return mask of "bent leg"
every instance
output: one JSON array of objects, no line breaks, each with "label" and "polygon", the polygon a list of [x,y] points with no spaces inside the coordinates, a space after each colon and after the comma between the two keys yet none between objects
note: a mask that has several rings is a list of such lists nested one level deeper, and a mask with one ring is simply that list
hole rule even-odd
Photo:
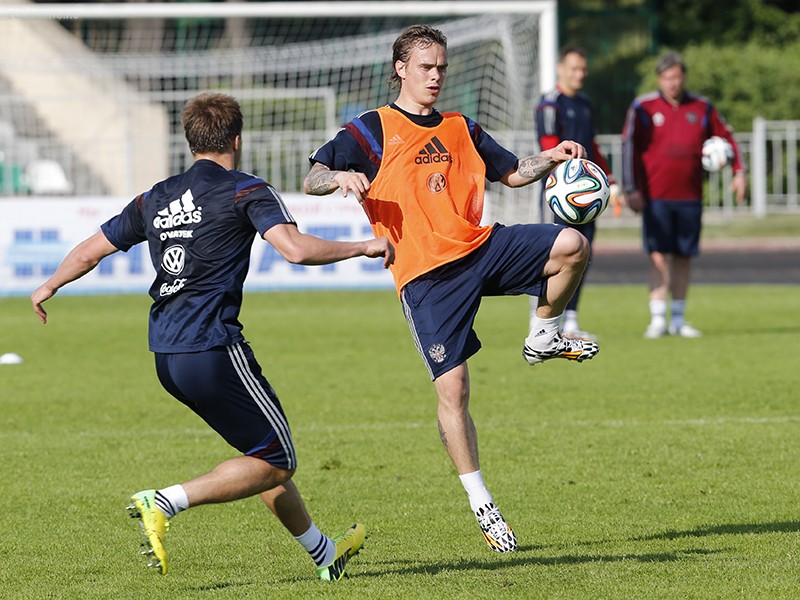
[{"label": "bent leg", "polygon": [[282,484],[261,493],[261,499],[292,535],[296,537],[307,531],[311,525],[312,521],[307,511],[297,488],[292,481],[288,480]]},{"label": "bent leg", "polygon": [[190,506],[205,504],[226,502],[246,498],[270,490],[287,482],[294,473],[294,469],[288,470],[273,466],[261,459],[249,456],[240,456],[228,460],[222,463],[209,472],[182,484],[189,499]]},{"label": "bent leg", "polygon": [[543,275],[548,278],[545,293],[539,297],[536,313],[537,318],[548,319],[561,315],[578,287],[590,256],[590,247],[587,239],[579,232],[570,228],[565,228],[558,235],[552,247],[549,259],[544,268]]},{"label": "bent leg", "polygon": [[552,246],[549,259],[542,274],[547,278],[545,293],[538,298],[538,305],[532,323],[532,327],[523,347],[523,358],[532,366],[554,358],[563,358],[580,362],[593,358],[599,350],[598,345],[592,340],[562,337],[558,334],[560,317],[579,284],[590,256],[590,246],[585,236],[573,229],[568,228],[561,231]]}]

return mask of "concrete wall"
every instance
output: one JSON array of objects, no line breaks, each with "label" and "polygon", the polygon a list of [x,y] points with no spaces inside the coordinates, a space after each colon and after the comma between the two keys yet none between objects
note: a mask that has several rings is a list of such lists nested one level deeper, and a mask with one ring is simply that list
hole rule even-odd
[{"label": "concrete wall", "polygon": [[168,175],[168,122],[166,112],[162,106],[148,101],[107,68],[78,40],[54,21],[31,19],[0,19],[0,73],[10,84],[15,94],[22,96],[34,109],[47,128],[54,134],[100,177],[113,195],[129,196],[149,188],[152,184]]}]

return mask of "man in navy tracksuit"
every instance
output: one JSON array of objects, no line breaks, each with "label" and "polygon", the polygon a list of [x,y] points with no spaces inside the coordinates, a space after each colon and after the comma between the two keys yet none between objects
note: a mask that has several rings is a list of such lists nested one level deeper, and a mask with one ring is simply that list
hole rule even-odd
[{"label": "man in navy tracksuit", "polygon": [[[561,50],[557,70],[558,79],[556,87],[542,96],[536,110],[537,137],[542,150],[548,150],[555,147],[563,140],[573,140],[584,146],[587,151],[587,158],[598,165],[607,175],[612,186],[612,202],[616,203],[620,201],[618,188],[608,164],[595,139],[596,131],[591,100],[582,90],[588,71],[587,55],[583,48],[576,46],[568,46]],[[593,335],[581,329],[578,320],[578,306],[582,288],[583,278],[566,307],[561,328],[561,335],[586,339],[594,339]],[[594,239],[596,228],[596,221],[581,225],[572,225],[554,215],[554,222],[575,228],[585,236],[591,245]],[[531,311],[535,310],[535,306],[531,305]]]}]

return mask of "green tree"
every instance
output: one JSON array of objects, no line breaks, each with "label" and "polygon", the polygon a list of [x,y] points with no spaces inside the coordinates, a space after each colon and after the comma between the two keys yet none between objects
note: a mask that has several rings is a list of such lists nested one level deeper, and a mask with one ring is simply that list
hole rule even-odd
[{"label": "green tree", "polygon": [[704,0],[657,0],[654,7],[658,16],[658,40],[663,44],[671,47],[682,48],[692,44],[708,42],[724,45],[751,42],[773,45],[787,45],[800,38],[800,6],[796,0],[734,0],[727,2]]},{"label": "green tree", "polygon": [[668,47],[682,53],[688,65],[687,88],[708,97],[737,131],[750,131],[755,115],[777,120],[800,119],[800,6],[798,0],[644,0],[559,0],[560,32],[561,43],[583,45],[589,52],[590,75],[585,89],[594,100],[599,129],[602,133],[619,132],[626,109],[636,94],[657,89],[654,65],[659,51]]}]

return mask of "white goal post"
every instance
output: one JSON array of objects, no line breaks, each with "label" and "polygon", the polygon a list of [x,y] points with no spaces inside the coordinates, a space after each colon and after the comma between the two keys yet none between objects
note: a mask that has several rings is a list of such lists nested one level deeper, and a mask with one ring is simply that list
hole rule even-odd
[{"label": "white goal post", "polygon": [[[522,156],[537,151],[533,112],[541,92],[554,87],[557,56],[557,1],[295,2],[24,3],[0,1],[0,152],[7,177],[0,178],[0,196],[15,192],[9,166],[20,168],[33,159],[54,159],[64,166],[74,194],[131,196],[190,161],[177,119],[181,105],[191,96],[210,89],[226,90],[241,99],[246,119],[244,169],[258,173],[286,192],[298,191],[308,166],[307,155],[357,113],[395,99],[386,82],[394,37],[408,24],[426,22],[443,30],[448,39],[450,71],[438,108],[463,112],[478,122],[505,146]],[[494,217],[505,221],[538,220],[532,187],[523,192],[492,185],[488,194],[503,201],[493,203]]]}]

